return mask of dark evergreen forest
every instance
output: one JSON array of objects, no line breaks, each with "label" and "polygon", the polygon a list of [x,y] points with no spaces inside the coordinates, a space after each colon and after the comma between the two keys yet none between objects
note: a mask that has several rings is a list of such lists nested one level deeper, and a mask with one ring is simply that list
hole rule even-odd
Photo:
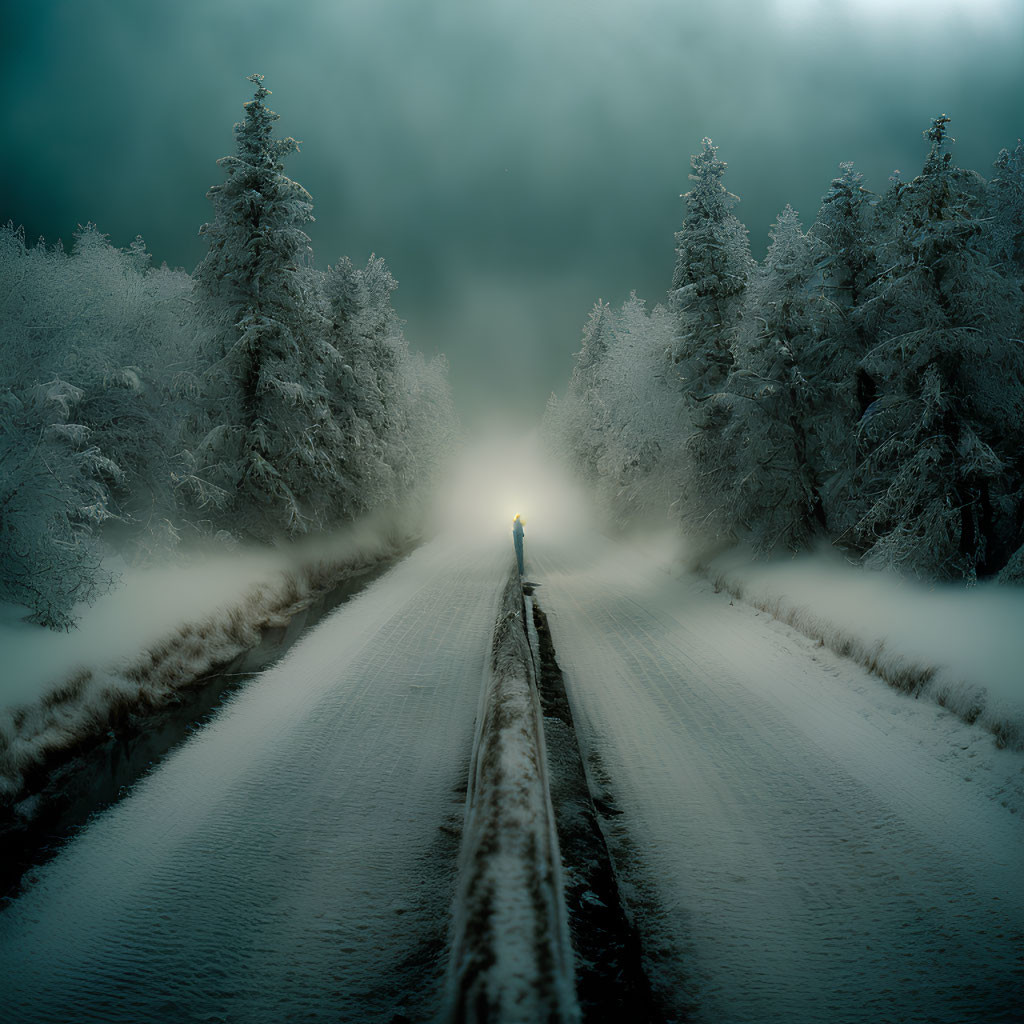
[{"label": "dark evergreen forest", "polygon": [[619,523],[668,518],[708,546],[747,541],[757,552],[800,551],[826,539],[868,565],[932,580],[1024,580],[1024,144],[999,153],[989,177],[956,166],[946,115],[923,132],[927,149],[921,173],[906,181],[896,172],[882,193],[870,191],[852,163],[842,163],[807,231],[789,206],[778,215],[764,261],[752,260],[746,229],[733,211],[738,200],[724,185],[725,164],[708,138],[694,157],[668,303],[649,310],[635,294],[617,311],[599,300],[589,318],[565,397],[550,402],[545,426],[552,445],[599,494],[604,507]]}]

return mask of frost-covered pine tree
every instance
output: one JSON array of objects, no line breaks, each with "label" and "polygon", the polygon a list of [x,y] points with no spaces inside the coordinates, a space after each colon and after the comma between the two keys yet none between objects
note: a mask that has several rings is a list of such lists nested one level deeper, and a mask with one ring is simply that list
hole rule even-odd
[{"label": "frost-covered pine tree", "polygon": [[191,406],[188,392],[177,387],[177,375],[195,372],[194,333],[186,327],[186,301],[192,285],[186,273],[153,268],[144,241],[139,236],[125,249],[118,249],[92,224],[77,231],[63,287],[68,318],[61,332],[61,370],[82,388],[83,396],[75,416],[89,428],[93,442],[122,469],[121,483],[112,488],[113,526],[123,553],[130,557],[142,557],[174,547],[184,526],[176,483],[182,468],[180,426]]},{"label": "frost-covered pine tree", "polygon": [[823,402],[818,421],[822,507],[831,530],[838,535],[851,526],[854,506],[854,478],[857,450],[856,427],[861,415],[876,397],[874,383],[859,363],[869,348],[863,325],[856,313],[867,285],[877,271],[872,223],[873,195],[863,185],[863,177],[850,162],[844,162],[823,198],[815,223],[808,233],[816,241],[817,269],[822,279],[821,301],[816,305],[822,356],[828,370],[819,379]]},{"label": "frost-covered pine tree", "polygon": [[329,406],[318,339],[324,333],[309,271],[310,241],[304,229],[312,219],[312,199],[303,187],[284,174],[284,160],[299,148],[294,138],[274,139],[273,134],[278,115],[267,107],[262,75],[251,75],[255,97],[244,105],[246,119],[235,125],[237,154],[219,159],[226,180],[208,191],[215,217],[200,230],[209,242],[209,252],[196,271],[197,298],[207,326],[206,418],[193,479],[209,482],[198,490],[200,502],[223,507],[210,518],[231,530],[265,538],[300,533],[323,526],[332,511],[324,496],[330,494],[338,472],[334,457],[341,440]]},{"label": "frost-covered pine tree", "polygon": [[441,357],[429,361],[411,352],[390,298],[398,285],[384,259],[372,254],[364,268],[356,268],[346,256],[317,278],[324,324],[324,370],[332,414],[343,436],[335,456],[338,467],[336,506],[349,516],[389,503],[407,500],[430,483],[452,449],[457,422],[447,379],[447,362]]},{"label": "frost-covered pine tree", "polygon": [[327,375],[332,413],[344,437],[344,446],[338,451],[340,499],[350,514],[393,500],[397,497],[395,471],[404,426],[399,397],[399,374],[409,352],[390,298],[397,285],[384,260],[372,254],[365,269],[356,268],[348,257],[342,258],[322,276],[326,318],[329,325],[328,343],[337,356],[328,362]]},{"label": "frost-covered pine tree", "polygon": [[401,411],[398,418],[399,426],[389,440],[389,457],[401,501],[414,501],[433,486],[455,452],[458,433],[458,420],[448,379],[448,363],[442,354],[426,360],[420,353],[411,353],[399,364],[393,401]]},{"label": "frost-covered pine tree", "polygon": [[456,417],[447,378],[448,366],[443,356],[428,361],[418,354],[411,353],[391,298],[398,285],[384,259],[371,253],[366,266],[359,272],[355,305],[347,325],[347,335],[352,341],[352,363],[357,386],[355,407],[359,419],[370,426],[372,455],[363,472],[373,483],[374,505],[405,500],[429,484],[453,450]]},{"label": "frost-covered pine tree", "polygon": [[95,541],[95,529],[109,518],[109,487],[121,478],[120,469],[91,442],[89,429],[71,418],[84,392],[64,380],[57,378],[19,391],[0,387],[0,599],[28,607],[33,621],[54,629],[68,629],[76,623],[75,606],[91,601],[111,587],[115,577],[103,568],[101,553]]},{"label": "frost-covered pine tree", "polygon": [[544,435],[551,450],[593,488],[599,503],[611,518],[621,523],[639,517],[664,519],[671,504],[676,500],[683,471],[681,466],[684,404],[678,390],[667,354],[671,351],[676,317],[661,305],[648,312],[646,305],[634,292],[618,311],[599,299],[588,316],[565,398],[550,397],[544,419]]},{"label": "frost-covered pine tree", "polygon": [[989,228],[992,256],[996,267],[1001,273],[1017,282],[1021,294],[1016,330],[1017,337],[1024,338],[1024,143],[1019,139],[1014,151],[1003,149],[994,164],[994,172],[988,187]]},{"label": "frost-covered pine tree", "polygon": [[767,552],[780,545],[796,551],[827,528],[821,498],[821,422],[828,405],[824,380],[831,370],[819,331],[820,290],[815,241],[803,232],[796,211],[787,205],[770,232],[770,244],[764,262],[751,281],[746,312],[734,346],[735,366],[722,390],[713,400],[723,417],[718,470],[708,477],[700,505],[705,523],[719,532],[747,532],[756,549]]},{"label": "frost-covered pine tree", "polygon": [[639,517],[664,519],[678,491],[682,474],[680,438],[684,435],[683,403],[669,371],[665,353],[671,350],[675,318],[661,305],[648,312],[646,305],[634,292],[611,319],[612,328],[610,345],[605,334],[598,385],[600,396],[599,408],[604,412],[603,450],[598,458],[599,492],[607,509],[619,523]]},{"label": "frost-covered pine tree", "polygon": [[151,268],[149,255],[139,237],[125,249],[117,249],[93,224],[78,228],[70,254],[61,245],[25,247],[23,233],[10,225],[0,231],[0,321],[6,360],[0,368],[0,384],[20,394],[25,388],[58,378],[76,388],[75,422],[89,433],[90,443],[121,469],[108,491],[111,516],[102,530],[107,541],[115,540],[121,553],[130,558],[174,545],[182,527],[176,477],[181,470],[179,425],[185,418],[190,398],[177,385],[177,378],[194,370],[193,334],[182,326],[191,281],[185,272]]},{"label": "frost-covered pine tree", "polygon": [[728,165],[717,157],[717,149],[708,138],[702,139],[702,151],[691,158],[693,187],[683,197],[687,210],[682,228],[676,234],[676,260],[669,301],[677,320],[673,357],[683,392],[700,399],[715,392],[726,377],[732,364],[731,343],[739,318],[748,277],[753,267],[746,229],[731,211],[738,198],[727,190],[721,181]]},{"label": "frost-covered pine tree", "polygon": [[948,117],[942,116],[924,133],[931,146],[922,173],[887,196],[890,229],[881,244],[879,262],[885,269],[867,289],[857,315],[874,343],[862,363],[878,386],[878,396],[861,418],[860,434],[865,458],[858,471],[864,506],[852,534],[871,563],[931,577],[968,578],[997,570],[1010,556],[1020,507],[1021,446],[1024,441],[1024,359],[1020,342],[1012,337],[1019,291],[991,265],[983,225],[982,182],[976,174],[957,168],[948,149]]},{"label": "frost-covered pine tree", "polygon": [[823,198],[815,221],[808,234],[818,241],[818,268],[822,275],[825,293],[831,304],[843,308],[856,307],[867,282],[874,261],[866,217],[872,194],[863,186],[863,175],[854,169],[854,162],[842,162],[840,166],[841,174],[833,180]]},{"label": "frost-covered pine tree", "polygon": [[1007,274],[1024,282],[1024,141],[1019,140],[1012,152],[1006,149],[1001,150],[994,164],[994,173],[989,182],[989,214],[992,220],[993,257],[998,267]]},{"label": "frost-covered pine tree", "polygon": [[563,438],[563,445],[571,463],[585,480],[596,481],[599,474],[598,466],[606,448],[609,425],[606,398],[602,384],[606,358],[613,343],[613,313],[609,304],[599,299],[593,308],[583,329],[581,347],[575,358],[566,397],[561,410]]},{"label": "frost-covered pine tree", "polygon": [[683,226],[676,234],[676,260],[668,307],[676,316],[676,330],[671,357],[679,388],[687,405],[685,416],[695,427],[683,440],[689,467],[681,481],[682,488],[675,506],[689,530],[716,536],[722,523],[708,516],[709,489],[729,471],[723,460],[722,435],[733,413],[729,400],[716,399],[732,368],[735,334],[740,322],[748,280],[755,266],[750,254],[747,230],[731,211],[739,198],[727,191],[722,182],[727,165],[719,159],[710,139],[704,138],[701,152],[691,157],[693,188],[682,197],[687,207]]}]

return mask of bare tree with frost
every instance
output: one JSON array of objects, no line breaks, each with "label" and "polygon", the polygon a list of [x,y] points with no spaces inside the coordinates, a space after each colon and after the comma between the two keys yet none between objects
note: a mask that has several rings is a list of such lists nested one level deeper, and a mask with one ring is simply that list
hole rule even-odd
[{"label": "bare tree with frost", "polygon": [[861,417],[860,435],[865,457],[859,471],[864,509],[851,533],[870,563],[931,577],[973,577],[996,570],[1008,557],[1019,499],[1024,418],[1024,357],[1020,341],[1013,337],[1016,285],[991,266],[983,224],[983,182],[976,174],[956,167],[948,150],[948,117],[942,116],[924,133],[931,146],[922,173],[908,183],[897,183],[886,200],[891,221],[878,253],[883,270],[867,290],[857,315],[874,342],[862,364],[878,385],[878,396]]}]

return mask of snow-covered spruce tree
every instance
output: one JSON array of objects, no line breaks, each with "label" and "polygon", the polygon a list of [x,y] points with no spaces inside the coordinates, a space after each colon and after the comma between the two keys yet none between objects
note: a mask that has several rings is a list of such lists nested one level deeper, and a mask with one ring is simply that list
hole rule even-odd
[{"label": "snow-covered spruce tree", "polygon": [[25,248],[23,234],[9,226],[0,232],[0,315],[6,359],[0,370],[0,383],[19,393],[27,386],[55,379],[67,380],[82,393],[75,406],[75,421],[89,430],[90,442],[122,470],[110,488],[110,509],[114,513],[103,530],[128,557],[174,544],[181,524],[174,475],[180,470],[178,429],[188,402],[175,386],[176,376],[192,367],[191,334],[183,328],[185,300],[192,283],[183,271],[153,270],[141,238],[124,250],[115,248],[94,225],[78,229],[70,255],[61,246]]},{"label": "snow-covered spruce tree", "polygon": [[327,299],[325,315],[331,327],[330,342],[342,358],[340,375],[336,374],[330,387],[332,407],[351,451],[343,467],[355,511],[397,501],[407,501],[435,480],[437,472],[452,453],[458,424],[448,380],[447,362],[442,355],[429,360],[410,350],[390,297],[398,285],[383,259],[372,253],[365,268],[358,269],[345,257],[323,275],[323,291]]},{"label": "snow-covered spruce tree", "polygon": [[613,315],[610,305],[599,299],[593,308],[583,329],[581,348],[576,354],[565,400],[561,405],[561,447],[570,463],[585,481],[593,483],[598,479],[600,461],[606,449],[609,418],[605,390],[602,385],[606,359],[613,340]]},{"label": "snow-covered spruce tree", "polygon": [[235,125],[237,152],[218,161],[227,178],[208,192],[215,218],[200,230],[209,242],[209,252],[196,271],[197,299],[206,326],[205,429],[196,446],[195,494],[215,526],[265,539],[300,533],[326,525],[338,515],[333,501],[338,469],[334,454],[343,448],[343,439],[333,419],[324,379],[323,326],[309,269],[310,241],[303,227],[312,220],[312,201],[305,189],[284,174],[284,159],[299,148],[294,138],[274,139],[273,130],[278,116],[263,103],[269,94],[260,75],[250,75],[256,96],[244,105],[245,120]]},{"label": "snow-covered spruce tree", "polygon": [[612,319],[612,340],[602,360],[603,368],[598,385],[607,421],[603,436],[603,449],[598,460],[599,493],[607,510],[621,523],[638,518],[665,518],[678,491],[683,470],[679,463],[682,450],[679,437],[684,436],[683,402],[669,371],[666,353],[671,350],[675,319],[663,305],[648,312],[644,303],[634,292]]},{"label": "snow-covered spruce tree", "polygon": [[62,245],[48,246],[42,238],[32,247],[26,245],[23,229],[10,222],[0,228],[0,338],[3,344],[4,359],[0,364],[0,383],[10,388],[18,388],[27,382],[40,383],[54,375],[61,348],[59,338],[68,317],[65,287],[68,257]]},{"label": "snow-covered spruce tree", "polygon": [[897,183],[885,199],[890,229],[880,244],[879,263],[885,269],[866,290],[857,314],[874,343],[862,363],[878,387],[878,397],[863,414],[859,428],[864,457],[857,473],[865,509],[850,533],[870,563],[928,577],[969,579],[998,570],[1009,556],[1018,528],[1021,503],[1021,447],[1024,442],[1024,348],[1012,335],[1020,291],[991,265],[983,224],[983,181],[974,173],[956,168],[947,149],[949,118],[942,116],[924,133],[931,146],[923,171],[910,183]]},{"label": "snow-covered spruce tree", "polygon": [[716,398],[733,365],[732,347],[741,316],[748,279],[755,266],[751,257],[746,228],[731,211],[738,199],[721,184],[727,165],[717,157],[717,148],[705,137],[701,152],[691,157],[693,188],[682,197],[687,207],[682,229],[676,233],[676,262],[668,304],[676,319],[672,357],[678,385],[687,403],[686,415],[695,428],[684,440],[689,466],[677,504],[680,516],[689,529],[709,536],[721,533],[722,525],[707,504],[712,488],[728,470],[722,463],[722,435],[734,413],[730,401]]},{"label": "snow-covered spruce tree", "polygon": [[702,152],[691,157],[693,188],[683,196],[687,209],[682,229],[676,233],[676,263],[669,297],[670,307],[677,317],[673,357],[683,391],[698,400],[718,390],[732,366],[731,342],[739,319],[748,277],[753,267],[746,229],[731,211],[739,198],[726,190],[721,180],[728,165],[717,157],[717,149],[708,138],[702,140]]},{"label": "snow-covered spruce tree", "polygon": [[822,357],[828,367],[818,380],[822,400],[818,423],[822,509],[833,536],[845,532],[855,520],[854,480],[857,455],[857,422],[877,396],[874,382],[860,364],[870,346],[861,320],[855,315],[867,286],[879,269],[876,264],[873,226],[873,195],[862,185],[863,177],[850,161],[840,164],[841,176],[834,178],[821,203],[815,222],[808,233],[816,243],[817,272],[821,275],[821,300],[817,307]]},{"label": "snow-covered spruce tree", "polygon": [[993,255],[998,267],[1011,276],[1024,280],[1024,141],[1019,140],[1012,152],[1006,149],[1001,150],[993,166],[994,173],[989,182],[989,215],[992,220]]},{"label": "snow-covered spruce tree", "polygon": [[448,363],[442,354],[428,360],[419,353],[410,353],[399,366],[395,391],[397,407],[401,409],[400,428],[392,435],[388,446],[400,497],[404,501],[417,498],[417,492],[424,492],[433,486],[455,451],[458,432],[458,420],[448,379]]},{"label": "snow-covered spruce tree", "polygon": [[565,398],[550,397],[545,415],[543,433],[549,448],[584,481],[592,486],[603,511],[621,524],[637,518],[666,518],[679,490],[683,403],[667,355],[671,351],[675,317],[661,305],[648,312],[644,303],[634,292],[617,312],[599,299],[588,318]]},{"label": "snow-covered spruce tree", "polygon": [[715,402],[728,415],[723,422],[717,470],[706,475],[707,491],[701,503],[707,525],[717,527],[719,533],[747,534],[757,550],[767,552],[780,545],[796,552],[827,528],[821,498],[821,435],[828,409],[829,352],[818,330],[821,299],[815,240],[804,233],[795,211],[788,205],[776,220],[763,266],[753,275],[748,290],[746,312],[734,343],[734,367]]},{"label": "snow-covered spruce tree", "polygon": [[339,499],[350,515],[396,499],[399,487],[395,474],[404,423],[398,395],[399,371],[409,356],[400,322],[391,304],[391,293],[398,287],[384,260],[372,254],[365,269],[356,268],[348,257],[342,258],[321,277],[321,288],[325,300],[324,315],[329,328],[327,342],[336,355],[326,365],[331,411],[346,441],[337,453]]},{"label": "snow-covered spruce tree", "polygon": [[185,272],[151,268],[151,258],[141,237],[124,250],[115,248],[94,225],[78,230],[68,264],[65,291],[71,307],[60,337],[61,357],[60,370],[84,390],[76,417],[90,429],[92,441],[122,469],[121,482],[112,488],[112,509],[117,513],[108,526],[122,552],[133,558],[162,552],[176,545],[184,524],[177,489],[183,465],[180,429],[191,405],[187,391],[178,386],[180,376],[195,372],[194,333],[186,325],[187,300],[193,284]]},{"label": "snow-covered spruce tree", "polygon": [[90,442],[88,427],[71,421],[72,412],[82,398],[82,391],[63,380],[58,378],[18,391],[0,387],[0,599],[29,607],[32,621],[54,629],[67,629],[75,624],[75,605],[88,603],[111,587],[115,577],[103,569],[101,555],[94,538],[95,528],[110,517],[108,486],[119,479],[121,471]]},{"label": "snow-covered spruce tree", "polygon": [[1016,280],[1021,293],[1016,333],[1017,337],[1024,337],[1024,142],[1019,140],[1013,152],[1003,149],[994,164],[994,173],[989,182],[988,194],[989,220],[989,234],[993,259],[997,269],[1006,276]]}]

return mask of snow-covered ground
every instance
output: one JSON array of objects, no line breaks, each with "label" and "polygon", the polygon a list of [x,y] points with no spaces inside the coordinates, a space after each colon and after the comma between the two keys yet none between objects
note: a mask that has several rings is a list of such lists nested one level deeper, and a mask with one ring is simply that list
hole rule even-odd
[{"label": "snow-covered ground", "polygon": [[398,525],[394,520],[367,520],[325,540],[284,548],[241,548],[233,552],[198,556],[187,562],[146,567],[120,567],[121,577],[114,589],[90,606],[80,606],[78,627],[66,632],[55,632],[27,622],[25,608],[0,603],[0,648],[5,653],[0,669],[0,708],[33,702],[77,670],[114,668],[165,638],[178,624],[203,621],[241,603],[256,588],[278,586],[285,576],[316,560],[343,561],[356,556],[372,556],[386,548]]},{"label": "snow-covered ground", "polygon": [[[237,694],[216,718],[39,872],[37,883],[0,915],[0,1018],[27,1024],[40,1022],[245,1021],[390,1021],[397,1011],[423,1021],[436,1013],[446,962],[446,937],[473,729],[500,594],[512,557],[505,544],[463,538],[426,544],[309,633],[280,663]],[[435,981],[427,992],[416,989],[425,977]]]},{"label": "snow-covered ground", "polygon": [[996,747],[991,735],[929,702],[915,700],[779,622],[695,577],[671,575],[664,549],[616,544],[594,535],[548,537],[534,529],[528,571],[543,584],[537,595],[546,611],[594,784],[607,789],[622,813],[608,829],[647,942],[652,980],[665,999],[696,1005],[695,1020],[711,1022],[1003,1021],[1019,1019],[1024,978],[1024,757]]},{"label": "snow-covered ground", "polygon": [[[281,662],[239,691],[206,726],[36,873],[32,886],[0,913],[0,1019],[29,1024],[176,1020],[262,1022],[431,1020],[443,1013],[449,957],[455,947],[451,993],[478,934],[501,943],[484,887],[510,883],[500,858],[532,856],[529,844],[499,841],[510,820],[546,828],[543,750],[522,674],[493,672],[493,627],[513,556],[508,527],[516,511],[526,520],[527,567],[548,620],[624,899],[644,942],[646,965],[661,1005],[688,1007],[697,1022],[857,1023],[861,1021],[1006,1022],[1019,1019],[1024,975],[1024,756],[931,701],[898,692],[859,666],[698,576],[682,573],[675,541],[615,542],[587,528],[585,506],[532,465],[527,486],[486,449],[451,486],[443,531],[308,633]],[[509,932],[505,976],[526,991],[532,947]],[[480,765],[490,757],[523,805],[497,803]],[[493,720],[517,742],[484,747],[486,718],[506,701],[510,717]],[[469,772],[484,791],[465,817]],[[556,919],[557,909],[534,899],[535,921]],[[527,904],[503,893],[511,921]],[[458,848],[464,821],[466,837],[460,889]]]},{"label": "snow-covered ground", "polygon": [[78,627],[66,632],[50,631],[25,621],[26,609],[11,605],[0,605],[0,642],[7,656],[0,671],[0,707],[32,702],[78,669],[110,665],[131,657],[160,640],[176,623],[205,618],[232,604],[240,603],[249,589],[279,577],[290,567],[286,554],[268,549],[239,556],[222,555],[195,563],[142,568],[126,567],[116,588],[98,599],[94,605],[82,608]]},{"label": "snow-covered ground", "polygon": [[60,800],[59,786],[44,796],[51,774],[62,770],[77,750],[93,748],[118,730],[122,740],[131,740],[129,714],[146,715],[195,699],[187,692],[213,671],[257,647],[268,627],[286,628],[294,616],[324,594],[397,556],[409,531],[398,515],[364,520],[337,533],[275,550],[255,550],[193,560],[190,564],[132,571],[124,584],[85,612],[81,627],[68,634],[56,634],[22,622],[9,623],[4,673],[0,687],[0,799],[22,824],[44,812],[51,798]]},{"label": "snow-covered ground", "polygon": [[[1024,608],[1024,587],[984,583],[970,588],[952,584],[925,584],[849,564],[834,551],[771,561],[754,560],[741,548],[719,556],[704,567],[705,574],[719,586],[786,621],[838,651],[850,654],[900,685],[910,685],[970,721],[977,721],[1007,744],[1024,750]],[[922,684],[920,670],[930,670]]]}]

